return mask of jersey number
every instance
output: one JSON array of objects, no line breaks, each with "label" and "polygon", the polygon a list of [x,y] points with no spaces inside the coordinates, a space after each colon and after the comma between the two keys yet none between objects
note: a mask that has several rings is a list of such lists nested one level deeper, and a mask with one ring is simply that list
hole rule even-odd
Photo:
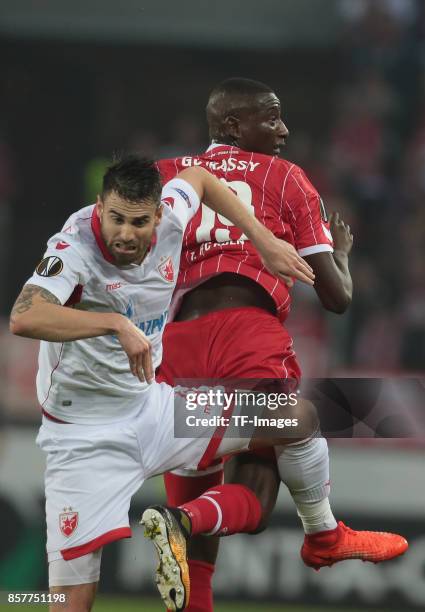
[{"label": "jersey number", "polygon": [[[213,241],[220,243],[232,240],[230,236],[230,227],[234,227],[233,223],[223,216],[213,211],[208,207],[202,203],[201,208],[201,221],[199,226],[196,231],[196,239],[197,243],[201,243]],[[221,181],[237,195],[247,209],[250,214],[255,215],[254,208],[252,204],[252,192],[250,187],[246,182],[240,181],[235,181],[229,182],[222,178]],[[240,235],[232,239],[238,239],[247,240],[247,236],[240,231]],[[223,225],[227,228],[220,227],[214,227],[217,225]],[[215,228],[214,236],[211,234]]]}]

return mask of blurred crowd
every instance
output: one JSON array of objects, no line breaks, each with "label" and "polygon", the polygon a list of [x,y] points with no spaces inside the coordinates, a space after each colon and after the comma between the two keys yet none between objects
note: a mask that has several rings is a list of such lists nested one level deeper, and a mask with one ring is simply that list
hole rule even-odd
[{"label": "blurred crowd", "polygon": [[354,298],[347,326],[333,326],[340,338],[333,366],[351,367],[364,372],[398,370],[421,371],[425,364],[425,121],[425,3],[413,0],[343,0],[340,4],[343,26],[340,37],[339,50],[343,58],[344,73],[333,94],[331,123],[318,149],[304,135],[299,147],[297,161],[307,170],[330,210],[339,210],[351,227],[355,237],[351,268],[355,285]]},{"label": "blurred crowd", "polygon": [[[300,288],[289,324],[295,335],[307,338],[305,354],[315,355],[310,370],[320,375],[324,373],[319,364],[326,364],[335,370],[380,371],[420,371],[425,365],[425,286],[424,282],[425,196],[425,3],[419,0],[341,0],[339,4],[341,28],[337,48],[332,50],[339,73],[327,92],[326,101],[310,112],[311,123],[291,132],[285,155],[305,170],[325,201],[328,211],[338,210],[351,228],[355,237],[351,268],[355,284],[355,295],[349,313],[341,319],[322,315],[314,296]],[[81,169],[83,198],[87,203],[96,192],[104,166],[104,158],[114,146],[158,157],[198,153],[206,148],[207,138],[202,105],[195,114],[180,91],[197,83],[181,83],[172,75],[164,86],[174,93],[168,102],[159,96],[156,117],[130,126],[138,110],[136,103],[133,112],[119,112],[130,101],[120,94],[119,83],[113,83],[105,76],[97,80],[97,100],[93,114],[96,119],[96,143]],[[0,124],[0,232],[4,238],[0,243],[0,253],[5,256],[11,206],[17,186],[13,145],[6,142]],[[286,86],[277,73],[272,84],[282,97],[285,110]],[[306,97],[316,98],[307,74],[301,86]],[[203,74],[200,78],[211,87],[223,76],[218,80],[215,74]],[[238,75],[262,79],[259,73],[249,74],[245,65]],[[318,350],[310,350],[314,339]],[[297,348],[303,352],[302,338]],[[269,82],[266,73],[262,80]]]}]

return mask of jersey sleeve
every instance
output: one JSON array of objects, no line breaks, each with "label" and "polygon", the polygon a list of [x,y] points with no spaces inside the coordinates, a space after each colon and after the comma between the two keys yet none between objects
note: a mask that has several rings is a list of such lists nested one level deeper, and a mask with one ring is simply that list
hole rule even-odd
[{"label": "jersey sleeve", "polygon": [[192,186],[187,181],[178,178],[174,178],[164,185],[162,192],[161,199],[162,204],[170,208],[178,219],[184,229],[196,213],[200,205],[200,200],[198,195]]},{"label": "jersey sleeve", "polygon": [[301,256],[306,256],[320,252],[333,252],[333,241],[323,201],[317,191],[300,168],[296,167],[288,175],[286,200],[289,210],[289,221],[293,231],[295,240],[295,246]]},{"label": "jersey sleeve", "polygon": [[63,304],[65,304],[78,286],[84,286],[89,279],[90,273],[83,254],[77,242],[65,232],[61,232],[56,234],[48,241],[46,250],[41,261],[37,266],[32,276],[26,283],[40,286],[54,295]]}]

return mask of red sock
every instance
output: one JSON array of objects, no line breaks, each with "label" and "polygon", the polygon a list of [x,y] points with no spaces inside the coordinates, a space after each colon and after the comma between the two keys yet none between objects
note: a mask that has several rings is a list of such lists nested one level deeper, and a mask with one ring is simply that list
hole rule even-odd
[{"label": "red sock", "polygon": [[167,504],[174,507],[192,500],[203,494],[206,490],[222,484],[223,480],[223,469],[221,464],[217,466],[217,471],[206,474],[200,473],[199,476],[183,476],[172,473],[171,472],[164,474],[164,480],[167,496]]},{"label": "red sock", "polygon": [[213,612],[213,602],[212,579],[215,567],[214,565],[206,562],[188,559],[191,587],[189,603],[185,610],[187,612]]},{"label": "red sock", "polygon": [[230,535],[235,533],[248,532],[255,530],[259,523],[262,513],[261,505],[258,499],[250,489],[242,485],[230,484],[224,484],[207,490],[202,496],[190,502],[178,506],[189,514],[192,525],[192,536],[201,533],[211,535]]},{"label": "red sock", "polygon": [[188,605],[185,609],[185,612],[213,612],[213,603],[212,580],[215,566],[209,563],[201,561],[188,559],[190,579],[190,597]]}]

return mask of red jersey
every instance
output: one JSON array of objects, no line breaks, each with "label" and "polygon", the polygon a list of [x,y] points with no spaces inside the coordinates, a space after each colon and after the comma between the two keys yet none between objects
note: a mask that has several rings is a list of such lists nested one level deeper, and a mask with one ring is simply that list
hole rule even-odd
[{"label": "red jersey", "polygon": [[[293,244],[301,256],[324,251],[333,252],[332,238],[321,198],[300,167],[288,161],[270,156],[246,151],[230,145],[213,145],[202,155],[162,160],[157,163],[165,183],[186,167],[201,166],[209,170],[235,192],[250,212],[273,232],[275,236]],[[276,304],[278,317],[283,322],[288,315],[291,299],[287,286],[265,269],[257,252],[245,235],[227,219],[202,204],[196,215],[192,219],[185,232],[177,286],[173,302],[175,312],[182,296],[189,290],[215,275],[226,272],[244,275],[259,283],[273,298]]]}]

